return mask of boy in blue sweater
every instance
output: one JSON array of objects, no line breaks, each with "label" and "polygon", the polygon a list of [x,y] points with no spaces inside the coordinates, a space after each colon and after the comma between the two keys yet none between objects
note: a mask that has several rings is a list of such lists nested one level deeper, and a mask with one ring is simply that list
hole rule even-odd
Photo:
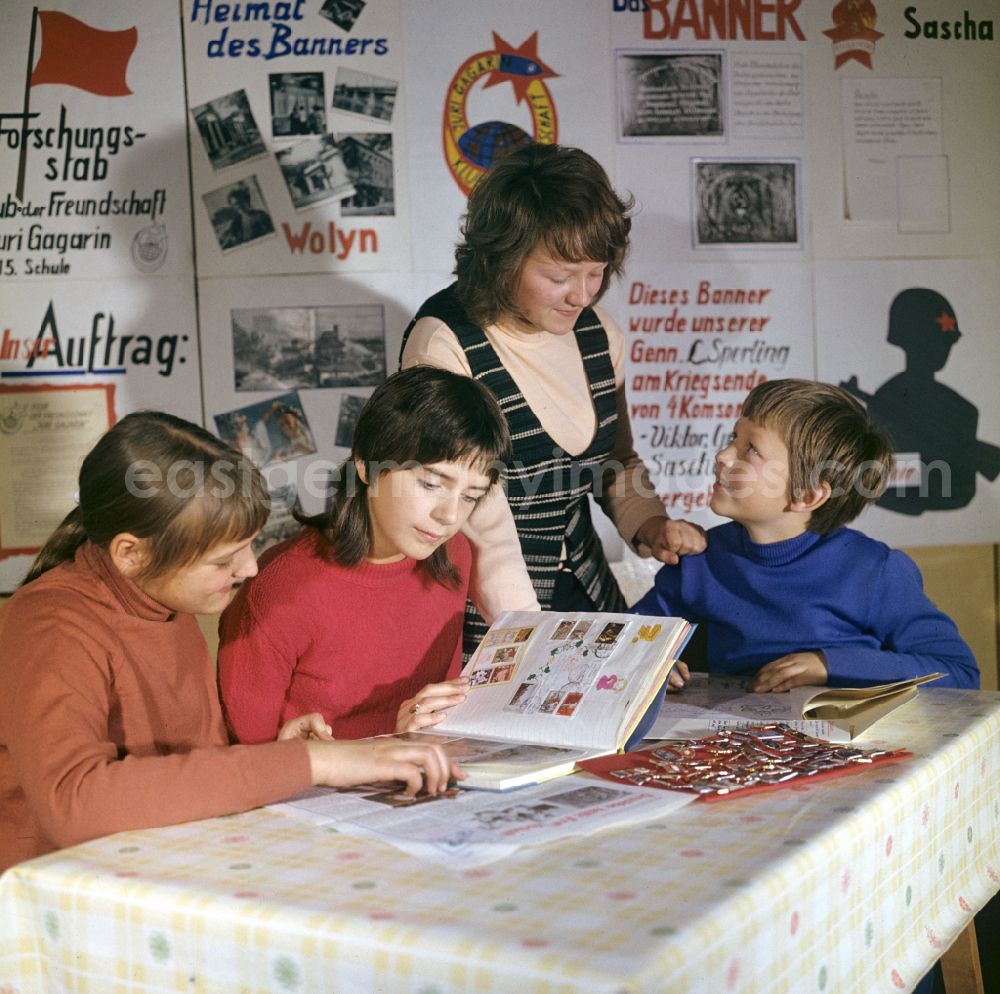
[{"label": "boy in blue sweater", "polygon": [[923,593],[920,571],[908,556],[845,526],[884,492],[891,462],[891,442],[857,401],[841,388],[805,380],[767,380],[750,391],[728,445],[716,456],[716,479],[710,505],[714,512],[733,520],[709,530],[707,550],[658,571],[653,588],[631,609],[636,613],[680,616],[705,624],[711,672],[752,678],[747,689],[758,692],[784,691],[800,685],[871,685],[943,671],[935,686],[978,688],[979,673],[975,658],[953,624]]}]

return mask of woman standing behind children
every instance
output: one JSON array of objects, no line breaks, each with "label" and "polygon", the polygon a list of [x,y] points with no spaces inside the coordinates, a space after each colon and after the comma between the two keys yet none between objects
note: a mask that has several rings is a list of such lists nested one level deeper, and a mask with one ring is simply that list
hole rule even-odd
[{"label": "woman standing behind children", "polygon": [[800,685],[866,685],[903,680],[936,672],[945,674],[934,686],[978,688],[979,673],[975,658],[952,622],[924,594],[919,570],[907,555],[846,526],[883,493],[889,476],[892,446],[861,405],[841,388],[806,380],[786,379],[762,382],[749,393],[728,445],[718,453],[711,510],[732,520],[710,530],[707,552],[660,569],[653,588],[633,608],[634,613],[676,615],[707,625],[709,665],[712,673],[751,677],[750,691],[784,691]]},{"label": "woman standing behind children", "polygon": [[[624,603],[591,520],[589,498],[592,494],[630,547],[668,563],[705,548],[704,531],[688,522],[668,519],[633,445],[625,392],[625,339],[619,327],[597,304],[614,277],[621,274],[629,246],[631,201],[618,197],[601,165],[581,149],[535,144],[498,159],[472,190],[456,256],[456,283],[425,301],[404,337],[401,365],[429,364],[472,376],[493,391],[509,421],[515,461],[507,477],[507,492],[485,501],[466,527],[480,566],[479,606],[500,605],[507,609],[624,611]],[[486,628],[470,609],[465,649],[471,653]]]},{"label": "woman standing behind children", "polygon": [[284,722],[306,712],[319,711],[341,739],[428,727],[443,719],[443,710],[464,700],[465,682],[459,678],[463,613],[474,565],[469,542],[458,532],[476,505],[493,486],[510,453],[506,423],[493,396],[476,381],[444,370],[420,367],[393,375],[373,393],[357,421],[350,460],[340,470],[328,512],[306,520],[305,532],[265,553],[258,576],[243,586],[221,619],[219,660],[220,686],[229,724],[242,742],[271,740]]},{"label": "woman standing behind children", "polygon": [[387,778],[405,780],[410,789],[444,790],[450,775],[462,777],[436,748],[383,741],[336,743],[318,715],[307,715],[279,730],[284,741],[230,748],[215,685],[215,668],[193,613],[215,613],[225,606],[234,583],[257,572],[250,542],[268,516],[269,495],[254,465],[197,426],[167,414],[143,412],[129,415],[107,432],[82,462],[78,504],[47,542],[23,584],[0,615],[0,869],[57,848],[123,830],[153,827],[226,814],[277,801],[313,784],[340,786]]}]

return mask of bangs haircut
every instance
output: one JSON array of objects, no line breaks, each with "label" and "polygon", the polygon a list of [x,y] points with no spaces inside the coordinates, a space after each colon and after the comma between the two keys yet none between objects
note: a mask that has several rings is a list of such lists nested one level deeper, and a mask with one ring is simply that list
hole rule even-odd
[{"label": "bangs haircut", "polygon": [[138,574],[139,578],[151,578],[162,575],[174,568],[192,563],[212,548],[223,543],[240,542],[256,534],[265,524],[269,515],[270,495],[257,468],[244,457],[234,451],[229,458],[222,458],[195,464],[191,469],[177,475],[178,479],[189,478],[177,487],[182,493],[194,488],[192,496],[166,524],[161,530],[150,535],[150,558],[145,568]]},{"label": "bangs haircut", "polygon": [[29,582],[59,563],[72,559],[80,545],[87,540],[106,549],[117,534],[128,533],[146,542],[148,555],[134,579],[153,579],[188,564],[219,543],[245,539],[256,533],[266,521],[270,510],[270,496],[259,470],[251,461],[196,424],[163,412],[141,411],[127,415],[107,431],[83,460],[79,476],[79,504],[65,518],[38,555],[24,582]]},{"label": "bangs haircut", "polygon": [[270,511],[270,495],[260,472],[249,459],[197,426],[162,413],[147,425],[137,425],[138,432],[127,432],[122,449],[127,462],[125,488],[128,498],[146,507],[141,518],[133,511],[133,528],[117,527],[116,532],[127,531],[149,541],[149,559],[136,577],[148,580],[189,564],[218,544],[249,538],[264,526]]},{"label": "bangs haircut", "polygon": [[523,318],[515,305],[519,280],[525,260],[539,246],[554,258],[573,263],[592,261],[607,265],[595,302],[603,296],[613,277],[621,276],[628,251],[633,197],[623,199],[616,194],[603,168],[593,157],[579,149],[551,144],[533,144],[500,158],[481,178],[471,192],[456,255],[457,295],[471,321],[484,326],[495,322],[505,315]]},{"label": "bangs haircut", "polygon": [[854,520],[864,508],[878,499],[887,487],[891,470],[892,444],[888,434],[873,422],[862,404],[846,391],[833,385],[800,379],[781,379],[762,382],[752,389],[743,406],[742,416],[775,431],[782,436],[788,451],[790,488],[792,499],[800,499],[824,483],[830,486],[831,496],[811,514],[808,529],[819,534],[825,534]]},{"label": "bangs haircut", "polygon": [[387,470],[441,462],[472,463],[483,468],[492,486],[511,455],[510,438],[505,419],[493,394],[479,382],[466,376],[430,366],[418,366],[389,378],[372,396],[359,418],[352,445],[351,459],[360,459],[369,469],[371,479]]},{"label": "bangs haircut", "polygon": [[[341,467],[334,481],[328,512],[316,516],[295,516],[304,524],[315,529],[324,540],[321,553],[344,567],[356,566],[370,554],[372,539],[367,500],[368,486],[385,473],[443,462],[473,465],[487,476],[491,487],[497,483],[511,457],[511,444],[506,420],[493,394],[477,381],[460,374],[430,366],[417,366],[394,374],[375,390],[363,409],[355,430],[350,459]],[[442,545],[417,566],[428,571],[435,581],[454,588],[461,579]],[[356,473],[356,460],[364,466],[367,483]]]}]

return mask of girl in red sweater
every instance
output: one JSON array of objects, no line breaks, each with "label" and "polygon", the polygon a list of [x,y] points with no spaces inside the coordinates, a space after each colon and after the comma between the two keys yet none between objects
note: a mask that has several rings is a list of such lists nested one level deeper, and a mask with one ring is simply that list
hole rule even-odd
[{"label": "girl in red sweater", "polygon": [[392,376],[374,392],[359,417],[350,458],[338,472],[328,512],[304,520],[304,533],[270,550],[262,557],[259,575],[243,586],[221,619],[219,665],[221,694],[231,728],[242,743],[272,740],[282,724],[304,713],[319,711],[338,739],[427,728],[444,718],[444,710],[464,700],[467,684],[460,676],[462,627],[473,564],[470,543],[459,531],[477,503],[486,498],[509,454],[510,440],[503,415],[491,392],[473,379],[440,369],[420,365]]},{"label": "girl in red sweater", "polygon": [[234,582],[254,575],[257,567],[249,544],[268,516],[269,495],[255,466],[199,427],[168,414],[145,412],[128,415],[103,437],[82,463],[78,504],[46,544],[21,587],[0,614],[0,870],[29,857],[105,834],[227,814],[285,798],[313,784],[340,786],[384,779],[403,779],[410,790],[443,791],[450,776],[462,778],[438,748],[391,741],[335,742],[321,716],[305,714],[281,728],[267,745],[230,746],[219,702],[213,663],[193,613],[219,612],[227,602]]}]

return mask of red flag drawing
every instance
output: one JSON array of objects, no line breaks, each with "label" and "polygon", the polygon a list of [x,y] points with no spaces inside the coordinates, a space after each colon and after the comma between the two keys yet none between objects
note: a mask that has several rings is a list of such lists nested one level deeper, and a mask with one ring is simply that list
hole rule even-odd
[{"label": "red flag drawing", "polygon": [[102,96],[124,96],[132,93],[125,82],[130,58],[136,46],[138,34],[135,26],[124,30],[110,31],[95,28],[67,14],[57,11],[38,11],[37,17],[42,29],[41,53],[30,79],[30,86],[53,83],[68,85]]}]

